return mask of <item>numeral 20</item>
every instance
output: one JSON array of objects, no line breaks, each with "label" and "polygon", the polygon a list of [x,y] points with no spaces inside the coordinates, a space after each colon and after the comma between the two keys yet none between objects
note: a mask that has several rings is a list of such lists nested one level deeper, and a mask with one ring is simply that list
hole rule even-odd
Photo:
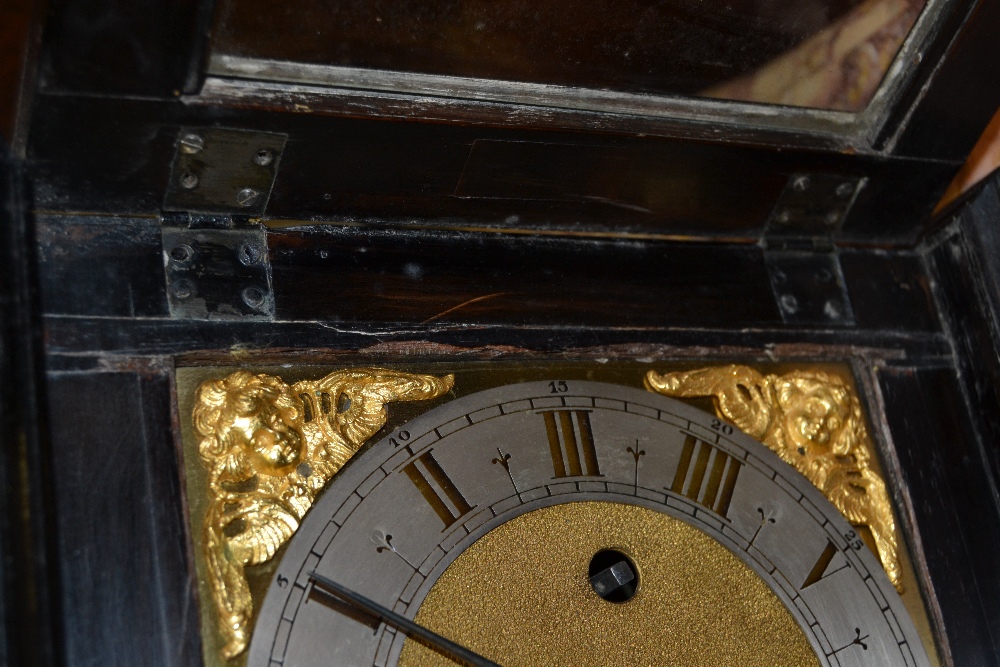
[{"label": "numeral 20", "polygon": [[713,419],[711,423],[711,427],[712,429],[725,435],[731,435],[733,432],[733,427],[729,424],[723,422],[719,419]]}]

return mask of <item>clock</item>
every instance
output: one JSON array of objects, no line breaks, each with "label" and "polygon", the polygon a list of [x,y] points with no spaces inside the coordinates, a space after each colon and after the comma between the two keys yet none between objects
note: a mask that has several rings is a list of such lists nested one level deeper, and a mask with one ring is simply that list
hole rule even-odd
[{"label": "clock", "polygon": [[[455,378],[359,367],[288,385],[275,376],[240,371],[200,382],[192,410],[201,463],[208,468],[207,489],[189,489],[189,495],[209,494],[202,524],[203,613],[214,618],[205,635],[209,662],[234,658],[250,665],[447,665],[458,659],[435,642],[420,644],[402,623],[407,620],[496,664],[674,664],[931,665],[926,647],[899,592],[904,586],[891,510],[883,483],[868,459],[871,447],[853,390],[840,376],[818,371],[763,375],[747,366],[725,366],[645,376],[646,389],[573,378],[520,382],[464,394],[384,431],[382,439],[362,449],[365,438],[386,423],[389,401],[423,402],[452,392]],[[661,394],[714,396],[721,415],[738,413],[765,426],[767,445],[755,441],[728,421]],[[253,597],[245,577],[277,553],[264,584]],[[802,466],[782,460],[779,431]],[[844,515],[844,496],[852,494],[852,525]],[[375,604],[359,607],[340,587]],[[750,396],[740,410],[729,390]]]},{"label": "clock", "polygon": [[[386,564],[386,587],[408,559],[420,570],[434,534],[442,551],[402,618],[505,662],[513,660],[460,629],[459,587],[472,580],[503,585],[503,541],[519,543],[520,573],[549,572],[538,587],[622,618],[679,586],[657,585],[660,542],[625,542],[641,532],[699,550],[681,564],[735,577],[724,605],[708,604],[691,617],[710,640],[739,600],[757,600],[774,623],[767,650],[807,646],[811,660],[841,662],[875,654],[881,621],[860,601],[814,632],[799,604],[862,570],[885,573],[868,591],[902,603],[932,666],[1000,664],[1000,453],[1000,391],[997,178],[939,213],[936,204],[1000,104],[999,3],[982,0],[817,0],[777,13],[771,3],[473,0],[260,1],[256,0],[6,2],[0,63],[0,480],[0,663],[42,666],[242,667],[267,631],[277,645],[287,613],[269,607],[299,583],[289,572],[348,479],[394,446],[412,448],[414,477],[393,471],[404,513],[378,513],[363,532],[364,567]],[[443,491],[419,449],[398,436],[439,409],[549,382],[581,400],[633,400],[675,415],[700,410],[689,427],[591,406],[538,407],[521,414],[524,437],[467,463],[447,458],[477,451],[487,422],[445,437],[429,454],[473,513],[501,502],[485,493],[561,475],[547,446],[550,419],[563,447],[572,429],[580,460],[563,459],[564,473],[594,498],[499,514],[476,527],[458,499],[432,494],[460,518],[449,530],[418,482]],[[323,561],[300,604],[332,627],[365,614],[402,662],[437,658],[402,639],[401,625],[333,590],[342,584],[392,612],[401,594],[370,588],[375,569],[348,576]],[[759,460],[789,473],[771,491],[827,500],[848,525],[784,540],[794,506],[744,503]],[[198,386],[234,375],[260,387],[222,389],[222,397],[244,396],[235,437],[210,444],[213,416],[193,420]],[[650,527],[583,543],[594,523]],[[711,483],[723,491],[737,468],[730,506],[702,504]],[[565,545],[567,586],[556,583],[553,540]],[[902,620],[892,631],[923,660]],[[382,380],[366,386],[364,369],[385,371]],[[482,604],[506,597],[480,586]],[[483,535],[467,546],[459,530]],[[568,520],[581,530],[554,534]],[[703,456],[702,484],[691,490]]]}]

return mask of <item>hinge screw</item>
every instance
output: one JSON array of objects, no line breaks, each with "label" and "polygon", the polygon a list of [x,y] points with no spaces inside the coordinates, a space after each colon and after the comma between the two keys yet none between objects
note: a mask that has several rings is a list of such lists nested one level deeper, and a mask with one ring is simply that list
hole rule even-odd
[{"label": "hinge screw", "polygon": [[837,186],[835,193],[838,197],[842,198],[846,198],[854,192],[854,185],[849,182],[844,182]]},{"label": "hinge screw", "polygon": [[184,263],[192,259],[194,252],[192,247],[186,244],[180,244],[171,249],[170,255],[173,260],[179,263]]},{"label": "hinge screw", "polygon": [[794,190],[798,192],[802,192],[806,190],[811,186],[811,182],[808,176],[799,176],[794,179],[792,184]]},{"label": "hinge screw", "polygon": [[261,289],[255,287],[246,287],[241,294],[243,300],[246,305],[254,309],[259,309],[264,304],[265,296]]},{"label": "hinge screw", "polygon": [[196,188],[199,183],[199,177],[195,174],[191,172],[186,172],[179,178],[179,183],[182,188],[190,190]]},{"label": "hinge screw", "polygon": [[243,188],[236,194],[236,201],[239,206],[244,207],[251,207],[256,203],[260,195],[258,191],[252,188]]},{"label": "hinge screw", "polygon": [[194,285],[190,280],[182,278],[175,281],[171,284],[171,290],[175,297],[180,300],[185,300],[193,296],[194,292]]},{"label": "hinge screw", "polygon": [[789,314],[793,314],[799,311],[799,305],[796,297],[791,294],[785,294],[780,297],[779,303],[782,309]]},{"label": "hinge screw", "polygon": [[182,152],[189,154],[198,154],[204,147],[204,138],[197,134],[193,133],[185,133],[180,140],[180,145]]},{"label": "hinge screw", "polygon": [[257,151],[253,159],[256,164],[260,166],[268,166],[274,161],[274,153],[270,150],[265,148]]},{"label": "hinge screw", "polygon": [[260,261],[262,254],[261,249],[256,244],[246,243],[239,248],[239,259],[242,264],[246,266],[252,266]]}]

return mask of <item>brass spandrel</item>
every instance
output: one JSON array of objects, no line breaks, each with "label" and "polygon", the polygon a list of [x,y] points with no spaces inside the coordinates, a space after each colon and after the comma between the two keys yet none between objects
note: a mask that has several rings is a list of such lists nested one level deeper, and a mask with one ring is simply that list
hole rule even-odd
[{"label": "brass spandrel", "polygon": [[219,632],[226,643],[219,653],[225,661],[243,652],[248,644],[253,602],[244,571],[245,566],[262,564],[272,558],[293,533],[323,487],[359,448],[386,423],[386,403],[432,399],[452,389],[453,375],[439,377],[372,368],[333,372],[317,381],[302,381],[289,385],[276,376],[237,371],[223,378],[203,381],[197,390],[193,414],[201,462],[206,467],[208,503],[202,528],[202,546]]},{"label": "brass spandrel", "polygon": [[732,423],[748,435],[762,442],[805,476],[854,525],[867,527],[871,532],[882,564],[894,586],[902,593],[902,577],[894,519],[885,483],[871,465],[873,454],[860,403],[852,388],[838,376],[819,371],[794,370],[783,374],[764,375],[745,365],[726,365],[661,374],[650,370],[645,377],[646,388],[668,396],[686,398],[712,396],[717,416]]}]

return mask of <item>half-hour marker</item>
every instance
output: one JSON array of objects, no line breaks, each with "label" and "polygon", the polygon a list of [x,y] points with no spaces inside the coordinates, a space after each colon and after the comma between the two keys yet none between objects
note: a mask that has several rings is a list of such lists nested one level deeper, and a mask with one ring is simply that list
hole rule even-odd
[{"label": "half-hour marker", "polygon": [[444,523],[446,529],[452,525],[465,514],[474,509],[469,504],[432,455],[431,450],[429,450],[405,466],[403,470]]},{"label": "half-hour marker", "polygon": [[855,628],[856,635],[855,638],[845,645],[833,651],[830,655],[834,655],[852,646],[860,646],[863,651],[867,651],[868,646],[864,642],[869,639],[870,635],[866,635],[862,636],[860,628]]},{"label": "half-hour marker", "polygon": [[645,450],[639,448],[639,442],[637,439],[635,450],[630,446],[625,449],[633,456],[635,465],[634,466],[634,492],[637,496],[638,485],[639,459],[646,454]]},{"label": "half-hour marker", "polygon": [[775,524],[776,520],[769,514],[766,514],[762,507],[758,507],[757,512],[760,518],[760,522],[749,542],[750,546],[753,546],[755,541],[765,526],[769,524]]},{"label": "half-hour marker", "polygon": [[519,492],[510,469],[510,463],[511,455],[508,453],[504,453],[498,446],[497,451],[500,456],[492,458],[492,463],[501,465],[506,472],[513,486],[515,493],[519,495]]},{"label": "half-hour marker", "polygon": [[589,416],[590,410],[554,410],[540,413],[544,418],[555,478],[579,476],[601,476]]},{"label": "half-hour marker", "polygon": [[370,539],[376,546],[377,553],[383,553],[388,552],[394,554],[410,567],[415,570],[417,569],[409,560],[398,551],[392,542],[393,536],[376,529],[370,535]]},{"label": "half-hour marker", "polygon": [[827,577],[851,566],[850,562],[845,559],[844,564],[831,571],[828,571],[834,558],[838,551],[838,549],[834,543],[828,539],[827,545],[814,565],[812,569],[800,588],[803,590]]},{"label": "half-hour marker", "polygon": [[670,490],[686,497],[726,518],[742,463],[722,450],[688,434],[683,447],[680,461]]}]

